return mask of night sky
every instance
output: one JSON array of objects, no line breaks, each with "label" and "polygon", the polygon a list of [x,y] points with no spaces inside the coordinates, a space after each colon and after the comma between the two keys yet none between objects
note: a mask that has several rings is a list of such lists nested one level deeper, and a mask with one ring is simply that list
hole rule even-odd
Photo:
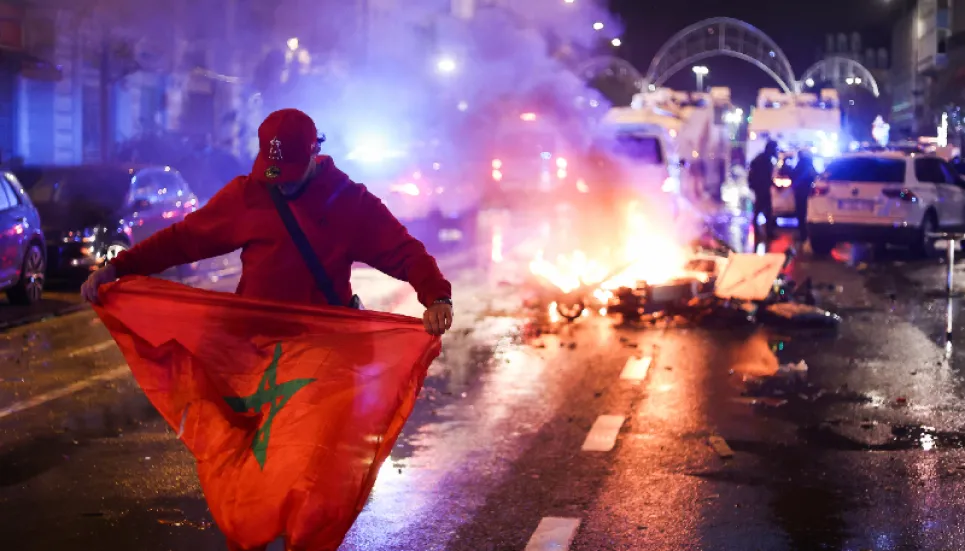
[{"label": "night sky", "polygon": [[[781,0],[610,0],[611,9],[621,17],[626,27],[621,54],[644,74],[654,54],[673,34],[689,25],[710,17],[732,17],[754,25],[771,37],[786,54],[798,75],[818,59],[828,32],[861,32],[863,47],[890,47],[891,22],[895,17],[897,0],[809,0],[803,1]],[[754,101],[760,87],[777,87],[776,83],[758,68],[746,62],[724,56],[715,56],[699,62],[710,69],[710,77],[704,81],[709,86],[717,85],[730,86],[736,104],[748,105]],[[682,71],[669,80],[670,87],[680,89],[695,89],[695,76],[688,71]]]}]

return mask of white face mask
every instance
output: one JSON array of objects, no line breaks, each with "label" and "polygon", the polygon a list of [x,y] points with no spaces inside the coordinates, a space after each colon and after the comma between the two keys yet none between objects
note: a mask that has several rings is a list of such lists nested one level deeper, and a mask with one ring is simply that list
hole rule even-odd
[{"label": "white face mask", "polygon": [[304,175],[303,176],[302,181],[279,184],[278,186],[283,196],[291,196],[297,194],[306,185],[307,185],[314,175],[315,171],[315,161],[313,159],[308,166]]}]

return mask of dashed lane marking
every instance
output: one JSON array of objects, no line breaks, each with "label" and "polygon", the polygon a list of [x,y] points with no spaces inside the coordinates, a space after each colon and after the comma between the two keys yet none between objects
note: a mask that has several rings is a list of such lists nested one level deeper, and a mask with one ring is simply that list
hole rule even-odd
[{"label": "dashed lane marking", "polygon": [[96,353],[103,351],[115,345],[115,341],[113,339],[110,339],[91,345],[72,350],[58,356],[62,357],[73,358]]},{"label": "dashed lane marking", "polygon": [[599,452],[607,452],[612,450],[615,446],[617,437],[621,428],[625,421],[625,417],[614,415],[602,415],[596,419],[582,446],[582,451]]},{"label": "dashed lane marking", "polygon": [[721,458],[725,459],[729,459],[734,456],[734,452],[723,438],[717,435],[713,435],[708,438],[708,443]]},{"label": "dashed lane marking", "polygon": [[580,525],[580,519],[555,517],[544,517],[540,522],[526,546],[525,551],[565,551],[569,549]]},{"label": "dashed lane marking", "polygon": [[99,383],[117,379],[131,373],[126,364],[114,368],[110,370],[71,384],[67,386],[44,393],[23,401],[17,402],[0,410],[0,419],[19,413],[78,392]]},{"label": "dashed lane marking", "polygon": [[622,380],[641,381],[645,378],[652,363],[652,357],[647,356],[647,357],[640,358],[632,357],[628,359],[620,377]]}]

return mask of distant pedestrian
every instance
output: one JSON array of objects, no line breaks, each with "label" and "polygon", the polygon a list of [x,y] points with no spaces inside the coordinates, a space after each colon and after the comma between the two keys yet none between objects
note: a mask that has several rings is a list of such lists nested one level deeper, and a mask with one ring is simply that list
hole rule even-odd
[{"label": "distant pedestrian", "polygon": [[801,243],[806,242],[808,238],[807,227],[807,211],[808,201],[813,185],[818,173],[814,166],[811,152],[803,148],[798,154],[798,159],[791,175],[792,187],[795,203],[795,209]]},{"label": "distant pedestrian", "polygon": [[[753,221],[758,242],[762,242],[760,238],[762,230],[768,241],[773,238],[776,224],[773,214],[771,191],[774,185],[774,166],[779,151],[778,144],[774,141],[768,141],[763,152],[751,162],[748,175],[748,185],[755,195]],[[759,219],[762,215],[765,219],[764,229],[760,227]]]}]

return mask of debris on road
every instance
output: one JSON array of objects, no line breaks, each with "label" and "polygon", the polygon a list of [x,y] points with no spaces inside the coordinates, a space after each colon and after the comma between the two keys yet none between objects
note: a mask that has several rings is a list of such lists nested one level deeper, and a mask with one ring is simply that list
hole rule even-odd
[{"label": "debris on road", "polygon": [[733,458],[734,452],[723,438],[717,435],[708,436],[708,443],[715,452],[723,459],[728,459]]},{"label": "debris on road", "polygon": [[[717,242],[709,244],[704,240],[694,244],[676,275],[658,280],[635,278],[634,266],[617,268],[603,277],[604,269],[576,254],[581,261],[555,267],[540,258],[533,272],[548,292],[551,315],[572,322],[594,311],[604,315],[619,315],[624,324],[648,323],[652,325],[661,320],[697,322],[716,320],[729,324],[734,314],[746,321],[796,328],[834,328],[841,321],[840,317],[817,307],[814,287],[809,279],[799,286],[785,274],[795,256],[795,250],[767,254],[739,253]],[[575,265],[595,269],[592,276],[573,271]],[[564,271],[570,278],[560,278]]]}]

